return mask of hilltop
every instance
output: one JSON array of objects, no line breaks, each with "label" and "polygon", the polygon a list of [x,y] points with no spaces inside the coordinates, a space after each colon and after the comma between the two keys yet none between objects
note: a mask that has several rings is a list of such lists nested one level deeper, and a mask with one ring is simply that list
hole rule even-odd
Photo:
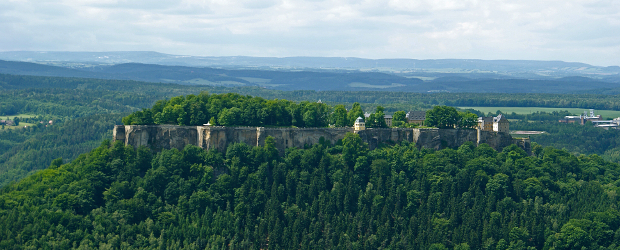
[{"label": "hilltop", "polygon": [[525,249],[529,247],[537,249],[612,249],[620,243],[614,235],[620,233],[620,215],[616,209],[618,199],[615,194],[620,176],[620,165],[604,161],[596,155],[576,157],[565,151],[535,146],[535,155],[529,156],[515,145],[498,152],[485,145],[464,144],[457,149],[421,150],[409,143],[371,150],[354,134],[348,134],[340,144],[320,143],[306,149],[290,149],[282,158],[268,139],[263,147],[252,147],[245,144],[233,144],[224,154],[187,145],[183,150],[164,150],[155,155],[145,147],[135,149],[118,142],[112,145],[106,140],[99,147],[66,164],[56,159],[48,168],[0,190],[0,227],[0,247],[118,248],[123,247],[192,249],[217,248],[341,248],[360,249],[395,248],[418,249]]}]

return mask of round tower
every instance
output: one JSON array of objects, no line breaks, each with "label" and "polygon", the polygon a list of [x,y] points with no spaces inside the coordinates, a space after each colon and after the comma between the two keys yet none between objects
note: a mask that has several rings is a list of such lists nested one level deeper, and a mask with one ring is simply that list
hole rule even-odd
[{"label": "round tower", "polygon": [[365,123],[363,119],[364,118],[358,117],[355,121],[354,126],[354,130],[357,131],[365,130]]}]

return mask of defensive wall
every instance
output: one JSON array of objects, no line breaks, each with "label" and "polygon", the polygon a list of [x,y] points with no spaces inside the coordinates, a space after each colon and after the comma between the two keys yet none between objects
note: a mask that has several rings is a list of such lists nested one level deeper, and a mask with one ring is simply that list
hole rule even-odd
[{"label": "defensive wall", "polygon": [[195,145],[208,150],[212,148],[224,153],[229,144],[242,142],[254,146],[263,146],[267,137],[272,136],[275,140],[275,145],[282,155],[286,148],[293,147],[302,148],[306,145],[310,145],[318,143],[321,137],[333,144],[345,137],[348,132],[357,133],[364,142],[368,143],[370,149],[374,149],[382,143],[407,141],[415,143],[418,148],[424,147],[433,149],[454,148],[458,147],[466,142],[473,142],[476,146],[484,142],[496,150],[501,151],[504,147],[515,144],[531,154],[530,142],[528,138],[516,139],[507,133],[469,129],[428,129],[406,128],[373,128],[357,131],[352,128],[282,128],[248,127],[196,126],[156,125],[116,125],[113,131],[113,141],[122,141],[127,145],[138,147],[144,145],[156,150],[177,148],[182,149],[187,145]]}]

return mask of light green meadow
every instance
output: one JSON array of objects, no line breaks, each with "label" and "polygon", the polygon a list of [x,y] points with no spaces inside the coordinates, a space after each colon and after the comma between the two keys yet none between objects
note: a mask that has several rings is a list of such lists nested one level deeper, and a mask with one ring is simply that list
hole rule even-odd
[{"label": "light green meadow", "polygon": [[[486,114],[489,112],[495,113],[498,110],[502,111],[502,113],[509,114],[513,112],[517,114],[528,114],[533,113],[538,111],[545,112],[549,113],[555,111],[568,111],[574,115],[583,114],[584,111],[590,111],[588,109],[574,108],[554,108],[532,107],[458,107],[461,109],[472,109],[480,111]],[[599,114],[605,118],[615,118],[620,117],[620,111],[610,110],[595,110],[595,115],[599,115]]]}]

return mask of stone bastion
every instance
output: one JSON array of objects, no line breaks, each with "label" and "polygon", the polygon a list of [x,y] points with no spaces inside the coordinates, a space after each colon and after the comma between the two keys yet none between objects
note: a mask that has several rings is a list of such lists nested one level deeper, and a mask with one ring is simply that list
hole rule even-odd
[{"label": "stone bastion", "polygon": [[229,144],[242,142],[254,146],[263,146],[266,138],[271,135],[274,139],[277,148],[282,155],[286,148],[293,147],[302,148],[306,145],[317,144],[321,138],[334,144],[345,137],[346,133],[357,133],[364,142],[368,143],[370,150],[374,149],[382,143],[398,143],[402,141],[412,142],[419,148],[425,147],[434,149],[455,148],[467,142],[472,142],[476,145],[485,143],[499,152],[505,147],[514,144],[524,149],[527,153],[531,155],[530,138],[513,138],[507,133],[488,131],[483,131],[475,129],[428,129],[406,128],[371,128],[364,130],[356,131],[352,128],[282,128],[248,127],[196,126],[161,125],[115,125],[113,132],[113,140],[123,142],[134,147],[147,146],[156,151],[175,148],[181,150],[187,145],[194,145],[208,150],[215,149],[224,153]]}]

